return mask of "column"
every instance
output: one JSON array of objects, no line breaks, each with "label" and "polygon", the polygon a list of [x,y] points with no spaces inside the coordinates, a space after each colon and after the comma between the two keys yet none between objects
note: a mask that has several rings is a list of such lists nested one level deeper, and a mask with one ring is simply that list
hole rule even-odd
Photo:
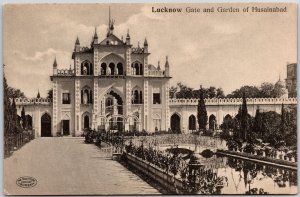
[{"label": "column", "polygon": [[148,55],[145,55],[144,60],[144,66],[143,70],[144,72],[144,76],[148,76]]},{"label": "column", "polygon": [[169,96],[169,79],[166,83],[165,90],[166,98],[164,99],[166,99],[165,103],[166,107],[166,121],[165,121],[166,123],[165,128],[166,126],[166,130],[167,132],[170,127],[170,114],[169,99],[170,99]]},{"label": "column", "polygon": [[98,79],[94,79],[94,83],[93,96],[93,111],[92,120],[92,124],[94,128],[92,129],[97,129],[97,114],[99,113],[98,104]]},{"label": "column", "polygon": [[127,71],[126,75],[131,75],[131,48],[128,48],[126,52],[126,73]]},{"label": "column", "polygon": [[132,98],[131,92],[131,88],[132,90],[131,85],[131,81],[132,80],[128,79],[126,81],[126,116],[130,115],[131,113],[131,96]]},{"label": "column", "polygon": [[79,79],[75,79],[75,131],[74,135],[77,136],[75,135],[80,135],[81,130],[81,126],[80,121],[81,123],[80,108],[80,96],[81,98],[80,91],[80,81]]},{"label": "column", "polygon": [[[57,117],[58,105],[57,107],[58,103],[58,92],[57,87],[58,83],[56,79],[53,79],[53,107],[52,111],[53,109],[52,116],[52,132],[53,136],[56,136],[57,130],[58,132],[57,123]],[[38,126],[37,132],[41,135],[41,132],[39,127],[40,123],[41,120],[40,113],[37,118],[38,118],[38,122],[39,124],[37,124]]]},{"label": "column", "polygon": [[93,63],[94,69],[93,68],[94,72],[94,76],[98,76],[99,75],[98,64],[98,52],[95,48],[94,50],[94,65]]},{"label": "column", "polygon": [[144,94],[144,105],[143,107],[144,111],[143,115],[144,113],[143,121],[144,119],[143,128],[143,130],[144,128],[147,132],[149,127],[148,119],[146,118],[150,117],[148,115],[148,100],[149,98],[148,93],[149,87],[149,83],[148,79],[144,79],[144,92],[143,90]]}]

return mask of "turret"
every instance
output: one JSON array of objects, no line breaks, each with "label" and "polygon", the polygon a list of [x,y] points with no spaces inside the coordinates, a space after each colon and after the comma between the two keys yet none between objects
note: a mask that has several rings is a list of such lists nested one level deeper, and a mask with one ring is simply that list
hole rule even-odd
[{"label": "turret", "polygon": [[80,50],[80,44],[78,36],[75,43],[74,51],[77,52],[81,51]]},{"label": "turret", "polygon": [[130,45],[130,39],[129,30],[128,28],[126,39],[126,45]]},{"label": "turret", "polygon": [[93,44],[98,44],[98,39],[97,30],[95,26],[95,31],[93,39]]},{"label": "turret", "polygon": [[57,65],[56,56],[53,64],[53,75],[57,75]]},{"label": "turret", "polygon": [[39,89],[38,91],[36,99],[37,97],[38,99],[41,98],[40,95]]},{"label": "turret", "polygon": [[144,46],[144,53],[148,53],[148,46],[147,39],[145,37]]},{"label": "turret", "polygon": [[165,76],[168,77],[169,77],[170,71],[169,72],[169,67],[168,56],[166,56],[165,70]]},{"label": "turret", "polygon": [[160,61],[158,61],[158,65],[157,70],[161,70],[160,65]]}]

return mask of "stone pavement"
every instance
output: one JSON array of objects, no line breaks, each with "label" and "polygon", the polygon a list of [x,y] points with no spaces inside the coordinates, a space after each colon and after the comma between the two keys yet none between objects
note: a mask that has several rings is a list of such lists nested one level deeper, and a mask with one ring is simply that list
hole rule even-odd
[{"label": "stone pavement", "polygon": [[[160,193],[136,175],[129,171],[119,163],[108,158],[101,152],[99,148],[92,144],[85,144],[83,138],[38,138],[25,145],[18,151],[14,152],[12,156],[4,160],[4,193],[12,195],[76,195],[133,194],[158,194]],[[34,177],[37,181],[37,185],[31,188],[24,188],[20,187],[16,184],[16,180],[23,176],[27,176]]]}]

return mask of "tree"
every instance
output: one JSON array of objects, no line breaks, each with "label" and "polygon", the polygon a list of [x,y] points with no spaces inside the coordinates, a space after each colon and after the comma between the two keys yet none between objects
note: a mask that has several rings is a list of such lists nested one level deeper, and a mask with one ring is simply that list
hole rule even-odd
[{"label": "tree", "polygon": [[216,97],[219,98],[225,98],[225,95],[223,90],[221,89],[223,88],[217,88],[216,93]]},{"label": "tree", "polygon": [[203,96],[203,91],[201,86],[200,91],[200,97],[198,101],[197,115],[199,127],[200,130],[206,130],[207,122],[208,118],[206,109],[205,102]]},{"label": "tree", "polygon": [[[181,98],[186,99],[195,98],[199,98],[200,96],[200,90],[195,90],[192,88],[184,84],[179,82],[178,84],[177,82],[177,87],[171,86],[169,90],[170,99],[171,98]],[[213,86],[212,86],[207,89],[203,88],[203,98],[225,98],[224,91],[221,89],[223,88],[217,88]]]},{"label": "tree", "polygon": [[11,110],[11,104],[10,100],[8,87],[5,75],[4,73],[3,86],[4,84],[4,135],[5,137],[10,135],[12,133],[13,127],[12,117]]},{"label": "tree", "polygon": [[243,93],[243,101],[241,109],[241,127],[243,134],[243,139],[246,140],[247,138],[248,133],[249,129],[249,125],[248,114],[247,105],[245,93]]},{"label": "tree", "polygon": [[265,82],[261,84],[260,89],[260,97],[265,98],[275,97],[274,96],[274,85],[271,83]]},{"label": "tree", "polygon": [[264,130],[263,132],[263,118],[262,114],[259,110],[259,107],[256,111],[256,114],[254,120],[253,128],[252,130],[257,133],[260,138],[262,138]]},{"label": "tree", "polygon": [[288,123],[286,121],[286,115],[284,107],[284,105],[282,102],[281,112],[281,116],[280,127],[280,131],[284,136],[285,132],[287,132],[287,127]]},{"label": "tree", "polygon": [[25,129],[27,124],[27,119],[26,118],[24,106],[22,108],[21,115],[22,125],[21,125],[23,129]]},{"label": "tree", "polygon": [[7,92],[8,98],[26,98],[25,94],[20,90],[18,89],[16,89],[12,87],[7,87]]},{"label": "tree", "polygon": [[176,98],[186,98],[188,99],[193,97],[192,91],[193,89],[180,82],[178,83],[177,84],[177,85],[179,89],[179,90],[176,94]]},{"label": "tree", "polygon": [[47,98],[47,99],[51,99],[52,101],[53,97],[53,90],[51,88],[49,91],[48,89]]},{"label": "tree", "polygon": [[227,95],[228,98],[241,98],[243,97],[243,93],[247,94],[247,97],[250,98],[256,98],[260,97],[260,95],[259,88],[258,88],[255,86],[243,86],[239,89],[237,89],[232,92],[232,93]]}]

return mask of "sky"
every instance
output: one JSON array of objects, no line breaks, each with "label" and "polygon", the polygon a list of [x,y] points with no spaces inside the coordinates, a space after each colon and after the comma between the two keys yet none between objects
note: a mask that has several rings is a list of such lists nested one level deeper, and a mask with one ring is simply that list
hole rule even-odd
[{"label": "sky", "polygon": [[[226,95],[244,85],[259,85],[263,82],[270,82],[275,83],[279,77],[286,79],[286,63],[294,63],[297,59],[297,33],[296,6],[279,4],[271,5],[283,7],[287,5],[287,12],[281,13],[243,13],[242,8],[254,6],[250,4],[111,4],[111,15],[115,22],[114,34],[120,38],[125,37],[129,28],[132,44],[136,47],[139,41],[141,46],[146,36],[149,46],[149,63],[156,66],[159,60],[164,68],[165,56],[168,56],[171,76],[171,85],[181,82],[193,88],[198,89],[200,84],[204,87],[214,86],[218,88],[222,87]],[[42,97],[46,97],[48,90],[52,87],[50,77],[53,72],[52,65],[56,56],[59,68],[68,68],[74,64],[71,57],[77,35],[82,46],[89,46],[96,26],[99,40],[105,39],[108,20],[108,4],[47,4],[39,5],[29,4],[27,5],[5,5],[3,12],[3,39],[5,74],[9,85],[22,90],[27,97],[36,97],[38,89]],[[157,8],[163,7],[180,8],[192,7],[197,8],[240,7],[240,13],[221,13],[217,12],[211,13],[152,13],[152,7]],[[266,4],[259,4],[260,8],[270,6]]]}]

